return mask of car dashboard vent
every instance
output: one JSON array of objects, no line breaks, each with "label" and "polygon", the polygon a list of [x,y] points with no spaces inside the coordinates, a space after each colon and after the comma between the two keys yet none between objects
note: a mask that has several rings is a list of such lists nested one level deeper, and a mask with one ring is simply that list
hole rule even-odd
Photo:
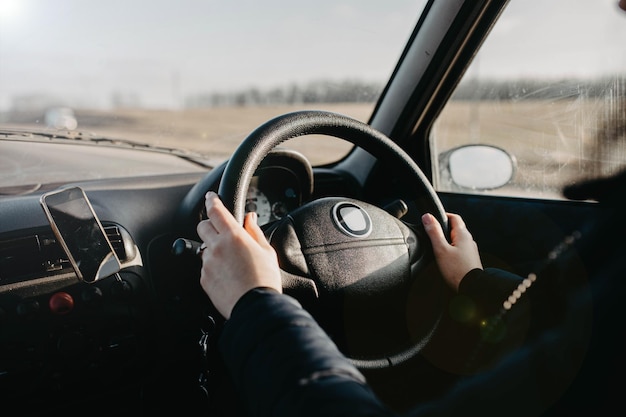
[{"label": "car dashboard vent", "polygon": [[[50,229],[35,230],[17,235],[0,237],[0,287],[19,282],[73,272],[73,269],[63,249]],[[136,260],[138,256],[136,247],[132,239],[126,230],[116,224],[102,224],[107,236],[117,256],[122,264]]]},{"label": "car dashboard vent", "polygon": [[118,226],[114,225],[110,225],[106,226],[103,225],[107,237],[112,246],[114,251],[121,262],[125,262],[128,258],[124,240],[121,230]]}]

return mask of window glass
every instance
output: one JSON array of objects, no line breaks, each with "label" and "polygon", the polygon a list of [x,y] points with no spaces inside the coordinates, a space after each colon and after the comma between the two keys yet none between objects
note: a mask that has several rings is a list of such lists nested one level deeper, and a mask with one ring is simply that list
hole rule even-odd
[{"label": "window glass", "polygon": [[[251,131],[267,120],[284,113],[304,109],[319,109],[342,113],[368,122],[376,101],[397,61],[425,3],[421,0],[400,0],[389,2],[364,2],[360,0],[321,0],[313,2],[265,1],[165,0],[0,0],[0,127],[40,128],[49,132],[62,131],[85,132],[101,137],[127,139],[161,147],[189,149],[219,160],[224,160]],[[336,139],[336,144],[312,146],[304,141],[292,145],[306,153],[314,164],[338,160],[352,148],[350,144]]]},{"label": "window glass", "polygon": [[[512,0],[496,24],[436,123],[431,135],[436,189],[446,191],[560,199],[562,186],[585,179],[614,173],[626,166],[626,13],[618,8],[616,0]],[[488,144],[504,150],[512,157],[515,169],[511,180],[503,186],[482,187],[479,180],[475,185],[455,181],[450,173],[451,151],[461,145]],[[485,157],[486,171],[497,171],[497,163]]]}]

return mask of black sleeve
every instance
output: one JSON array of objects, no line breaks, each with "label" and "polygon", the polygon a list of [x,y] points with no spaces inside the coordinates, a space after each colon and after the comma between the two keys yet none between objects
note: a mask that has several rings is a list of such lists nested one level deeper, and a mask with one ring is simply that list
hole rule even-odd
[{"label": "black sleeve", "polygon": [[467,273],[461,282],[457,293],[451,293],[435,335],[423,353],[434,366],[456,375],[474,374],[490,368],[509,353],[517,349],[527,341],[529,335],[530,313],[530,305],[527,294],[523,294],[509,309],[505,309],[504,304],[524,281],[522,277],[500,269],[486,268],[485,270],[475,269]]},{"label": "black sleeve", "polygon": [[257,288],[244,295],[235,306],[220,338],[219,347],[239,395],[245,398],[250,415],[265,416],[305,417],[310,416],[388,416],[393,415],[377,398],[366,383],[364,377],[352,363],[342,354],[309,314],[295,299],[269,289]]},{"label": "black sleeve", "polygon": [[[257,288],[246,293],[235,306],[221,334],[219,347],[239,395],[244,398],[249,412],[256,416],[325,416],[391,416],[395,414],[382,404],[367,384],[362,374],[341,352],[310,315],[295,299],[267,288]],[[479,322],[484,323],[485,318],[499,309],[500,302],[489,302],[490,298],[504,299],[518,286],[522,279],[504,270],[472,270],[462,281],[459,295],[473,298],[480,313],[475,316]],[[481,351],[493,357],[493,348],[502,349],[503,343],[496,343]],[[469,345],[459,344],[457,339],[449,343],[464,345],[464,355],[471,354],[476,340]]]},{"label": "black sleeve", "polygon": [[495,268],[485,268],[484,270],[476,269],[469,271],[462,280],[459,286],[459,294],[469,297],[473,302],[483,318],[496,314],[502,309],[504,304],[514,292],[523,282],[523,278],[507,271]]}]

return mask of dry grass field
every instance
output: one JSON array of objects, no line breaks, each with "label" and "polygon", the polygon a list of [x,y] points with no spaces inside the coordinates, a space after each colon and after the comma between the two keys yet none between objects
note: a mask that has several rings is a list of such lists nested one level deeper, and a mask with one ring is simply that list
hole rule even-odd
[{"label": "dry grass field", "polygon": [[[332,105],[326,104],[319,108],[314,105],[288,106],[223,107],[201,109],[189,109],[182,111],[130,109],[122,109],[111,111],[80,111],[76,113],[79,124],[78,129],[118,138],[130,139],[161,146],[192,149],[207,154],[225,158],[229,156],[239,143],[258,126],[270,119],[285,113],[300,110],[322,109],[347,115],[366,122],[374,104],[340,104]],[[347,152],[351,145],[344,141],[327,138],[317,138],[313,140],[301,138],[289,141],[289,146],[304,153],[315,163],[329,162],[329,156]]]},{"label": "dry grass field", "polygon": [[[621,168],[626,157],[626,136],[621,109],[612,112],[606,107],[612,105],[597,100],[547,101],[490,101],[476,102],[452,101],[444,110],[434,127],[432,148],[437,154],[463,144],[490,144],[503,148],[515,158],[518,168],[514,180],[505,192],[514,195],[556,196],[564,185],[586,177],[609,174]],[[225,159],[250,132],[269,119],[288,112],[306,109],[322,109],[344,114],[367,122],[374,104],[306,104],[298,106],[219,107],[202,109],[169,110],[121,109],[111,111],[77,110],[78,130],[115,138],[134,140],[158,146],[192,149],[212,156],[217,160]],[[344,154],[353,145],[341,140],[323,137],[306,137],[288,141],[287,145],[302,152],[315,164],[330,162]],[[615,137],[608,138],[608,131]],[[621,125],[615,123],[622,119]]]}]

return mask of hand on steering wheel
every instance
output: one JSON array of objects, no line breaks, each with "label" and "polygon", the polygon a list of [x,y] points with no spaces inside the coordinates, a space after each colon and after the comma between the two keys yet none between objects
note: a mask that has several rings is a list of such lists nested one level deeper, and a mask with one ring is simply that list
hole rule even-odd
[{"label": "hand on steering wheel", "polygon": [[[361,368],[380,368],[395,365],[415,355],[428,341],[437,327],[443,307],[441,292],[442,280],[426,278],[424,272],[432,263],[432,250],[427,237],[418,227],[405,223],[374,204],[343,197],[325,197],[310,202],[293,211],[266,231],[267,240],[277,252],[283,279],[284,291],[298,298],[347,355]],[[218,192],[224,204],[232,212],[238,224],[243,224],[247,188],[257,168],[268,153],[283,142],[294,137],[319,134],[337,137],[361,147],[376,157],[391,160],[406,170],[415,188],[415,204],[422,213],[432,213],[448,233],[447,216],[439,199],[424,174],[410,157],[391,140],[368,125],[342,115],[320,111],[303,111],[283,115],[269,121],[252,132],[235,151],[224,169]],[[410,323],[415,317],[407,317],[408,298],[416,295],[424,311],[420,313],[418,329]]]}]

